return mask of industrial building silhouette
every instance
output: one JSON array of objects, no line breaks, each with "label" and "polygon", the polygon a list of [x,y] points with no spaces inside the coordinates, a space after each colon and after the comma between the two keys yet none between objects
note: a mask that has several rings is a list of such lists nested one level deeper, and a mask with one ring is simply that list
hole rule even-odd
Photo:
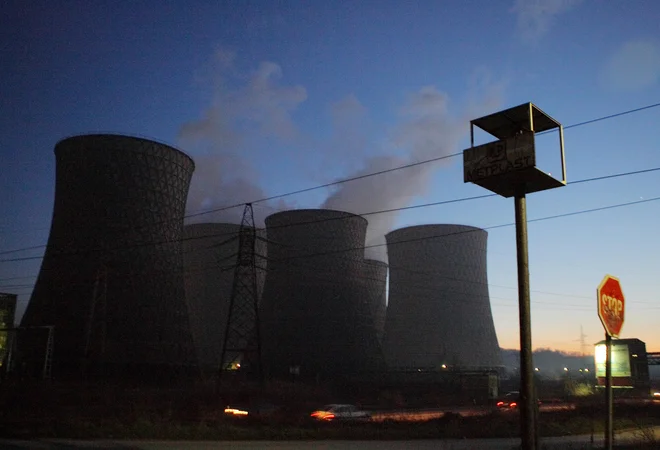
[{"label": "industrial building silhouette", "polygon": [[[52,375],[57,378],[96,376],[177,379],[180,375],[209,377],[219,372],[238,250],[239,224],[217,223],[183,225],[188,189],[195,165],[190,157],[169,146],[140,138],[117,135],[84,135],[65,139],[56,145],[56,190],[52,226],[41,270],[21,326],[34,331],[20,338],[15,355],[25,369],[36,374],[46,373],[43,361],[52,356]],[[328,209],[302,209],[276,212],[267,217],[255,243],[262,368],[269,378],[302,378],[325,380],[391,371],[492,368],[500,365],[499,349],[490,307],[486,268],[487,231],[462,225],[424,225],[395,230],[386,235],[389,263],[364,258],[367,220],[356,214]]]}]

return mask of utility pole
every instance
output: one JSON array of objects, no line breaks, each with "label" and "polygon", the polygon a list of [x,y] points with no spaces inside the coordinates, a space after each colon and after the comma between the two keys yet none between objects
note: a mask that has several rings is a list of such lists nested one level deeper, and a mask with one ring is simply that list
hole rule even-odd
[{"label": "utility pole", "polygon": [[[534,450],[538,449],[537,417],[538,407],[535,393],[532,354],[530,293],[526,201],[526,194],[566,186],[566,173],[563,136],[563,129],[560,123],[551,118],[532,103],[527,103],[470,121],[471,147],[463,151],[464,169],[464,182],[472,182],[506,198],[514,197],[518,272],[519,306],[521,406],[521,441],[523,450]],[[558,129],[562,176],[561,180],[553,178],[550,174],[536,167],[535,134]],[[479,128],[498,140],[476,146],[474,132],[475,127]]]},{"label": "utility pole", "polygon": [[585,357],[586,357],[587,352],[586,351],[586,339],[587,335],[585,335],[583,331],[583,327],[581,324],[580,329],[580,338],[581,352],[584,358]]},{"label": "utility pole", "polygon": [[581,324],[580,329],[580,338],[579,340],[583,365],[583,369],[587,369],[587,354],[586,347],[587,349],[586,339],[587,335],[585,335],[583,331],[583,327]]},{"label": "utility pole", "polygon": [[522,424],[521,437],[524,449],[538,449],[536,414],[537,404],[533,376],[533,360],[531,326],[531,313],[529,273],[526,201],[526,196],[523,190],[515,195],[515,215],[518,275],[519,307],[520,341],[521,397],[521,420]]},{"label": "utility pole", "polygon": [[246,203],[239,231],[239,245],[226,326],[221,359],[218,375],[219,379],[225,371],[235,370],[246,371],[257,375],[262,382],[261,348],[257,285],[256,248],[256,233],[252,203]]}]

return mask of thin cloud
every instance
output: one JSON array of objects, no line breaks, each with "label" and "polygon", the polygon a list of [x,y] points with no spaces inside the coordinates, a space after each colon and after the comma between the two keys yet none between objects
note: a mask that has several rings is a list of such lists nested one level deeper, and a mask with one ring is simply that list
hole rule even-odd
[{"label": "thin cloud", "polygon": [[600,76],[601,86],[608,90],[629,92],[641,90],[655,85],[660,79],[660,45],[657,41],[645,40],[633,40],[625,43],[616,49],[605,65]]},{"label": "thin cloud", "polygon": [[368,139],[370,125],[367,108],[360,102],[354,94],[351,94],[334,103],[330,106],[330,115],[333,133],[326,147],[322,152],[326,158],[325,165],[340,165],[340,167],[352,167],[362,159],[369,150]]},{"label": "thin cloud", "polygon": [[582,0],[515,0],[514,6],[510,10],[517,15],[518,31],[523,39],[530,40],[537,40],[547,34],[557,17],[569,11],[574,8],[582,2]]}]

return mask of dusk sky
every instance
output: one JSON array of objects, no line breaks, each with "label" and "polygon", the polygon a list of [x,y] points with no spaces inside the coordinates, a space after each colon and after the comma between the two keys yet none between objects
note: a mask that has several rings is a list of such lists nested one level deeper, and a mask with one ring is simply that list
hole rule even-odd
[{"label": "dusk sky", "polygon": [[[8,0],[0,10],[0,291],[19,293],[19,313],[24,310],[39,268],[51,221],[55,173],[54,144],[74,134],[109,132],[141,136],[176,146],[193,157],[197,165],[189,199],[189,213],[254,200],[458,152],[469,146],[469,119],[531,101],[565,126],[660,103],[660,4],[655,0],[622,1],[557,0],[373,1],[150,1],[132,2]],[[660,247],[660,200],[529,223],[533,346],[579,352],[581,325],[589,345],[605,337],[596,312],[596,288],[607,272],[620,278],[628,302],[622,336],[645,340],[649,351],[660,351]],[[328,207],[361,213],[489,194],[483,187],[464,183],[462,157],[454,158],[255,205],[258,222],[280,207]],[[660,167],[660,106],[565,130],[567,174],[570,181]],[[528,196],[529,220],[660,197],[660,171],[566,186]],[[384,232],[404,226],[431,223],[458,223],[486,228],[514,222],[514,200],[495,197],[370,216],[369,245],[381,243]],[[495,324],[501,348],[519,348],[515,229],[511,226],[488,230],[488,279]],[[559,152],[555,135],[538,137],[537,160],[540,168],[559,176]],[[198,221],[236,220],[242,210],[238,209],[196,217]],[[367,250],[373,256],[384,257],[382,246]]]}]

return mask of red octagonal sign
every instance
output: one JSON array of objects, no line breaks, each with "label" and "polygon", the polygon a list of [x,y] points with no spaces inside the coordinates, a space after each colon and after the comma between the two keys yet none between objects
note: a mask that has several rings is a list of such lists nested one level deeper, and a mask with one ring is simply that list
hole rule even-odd
[{"label": "red octagonal sign", "polygon": [[613,337],[618,337],[624,322],[625,314],[625,298],[620,283],[619,279],[607,274],[597,289],[598,313],[599,317],[607,333]]}]

